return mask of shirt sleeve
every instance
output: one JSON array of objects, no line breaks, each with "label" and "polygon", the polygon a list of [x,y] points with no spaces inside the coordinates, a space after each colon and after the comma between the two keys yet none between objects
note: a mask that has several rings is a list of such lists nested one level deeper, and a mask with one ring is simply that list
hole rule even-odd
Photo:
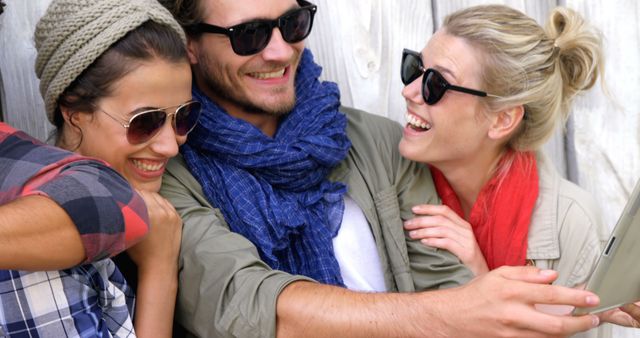
[{"label": "shirt sleeve", "polygon": [[75,224],[81,236],[86,256],[85,264],[118,254],[138,241],[148,232],[149,222],[145,203],[139,195],[132,189],[124,178],[102,161],[86,158],[58,148],[44,144],[22,132],[8,129],[6,125],[0,125],[0,191],[0,205],[23,196],[34,195],[47,196],[63,208]]}]

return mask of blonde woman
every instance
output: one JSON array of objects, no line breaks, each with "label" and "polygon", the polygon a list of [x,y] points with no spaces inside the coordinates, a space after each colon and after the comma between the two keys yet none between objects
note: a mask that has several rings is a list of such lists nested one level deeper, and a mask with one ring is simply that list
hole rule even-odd
[{"label": "blonde woman", "polygon": [[592,87],[604,69],[600,34],[572,10],[560,7],[553,10],[545,29],[523,13],[502,5],[469,7],[449,15],[421,52],[404,50],[401,72],[407,106],[407,123],[399,148],[403,156],[429,165],[443,206],[417,205],[413,210],[417,217],[404,223],[411,236],[427,245],[451,251],[477,275],[504,265],[534,265],[540,268],[558,270],[557,284],[574,287],[585,283],[598,257],[602,243],[609,232],[600,220],[598,207],[587,192],[561,177],[540,149],[560,123],[566,122],[572,101],[577,94]]}]

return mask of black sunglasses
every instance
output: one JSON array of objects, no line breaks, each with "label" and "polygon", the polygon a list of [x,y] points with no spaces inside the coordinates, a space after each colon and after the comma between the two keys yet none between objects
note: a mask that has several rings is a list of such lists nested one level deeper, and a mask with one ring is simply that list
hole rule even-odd
[{"label": "black sunglasses", "polygon": [[[172,125],[177,136],[185,136],[196,126],[201,112],[201,103],[193,100],[179,105],[158,109],[145,110],[134,114],[126,123],[101,109],[97,109],[121,124],[127,131],[127,139],[129,143],[134,144],[144,143],[154,137],[164,125],[167,117],[173,115]],[[165,110],[176,107],[174,112],[168,114]]]},{"label": "black sunglasses", "polygon": [[186,31],[191,34],[210,33],[226,35],[230,40],[233,51],[238,55],[245,56],[258,53],[264,49],[268,44],[272,35],[273,30],[276,26],[280,31],[284,40],[289,43],[296,43],[305,39],[311,31],[314,15],[317,10],[317,6],[305,0],[298,0],[298,3],[301,7],[289,11],[278,18],[273,20],[259,19],[238,24],[227,28],[204,23],[195,24],[185,27]]},{"label": "black sunglasses", "polygon": [[422,96],[425,102],[430,105],[436,104],[444,95],[447,90],[452,90],[482,97],[500,97],[485,92],[463,87],[452,85],[436,70],[432,68],[425,69],[422,62],[422,58],[420,53],[406,49],[403,52],[401,67],[401,79],[404,85],[408,85],[420,76],[424,74],[422,81]]}]

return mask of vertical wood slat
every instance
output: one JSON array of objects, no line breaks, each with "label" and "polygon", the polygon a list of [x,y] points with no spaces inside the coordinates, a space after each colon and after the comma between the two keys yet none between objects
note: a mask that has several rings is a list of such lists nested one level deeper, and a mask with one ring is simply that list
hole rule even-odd
[{"label": "vertical wood slat", "polygon": [[[605,72],[606,85],[613,96],[609,99],[604,95],[599,84],[587,93],[578,97],[574,105],[575,139],[578,167],[580,171],[580,185],[592,192],[602,211],[604,223],[613,228],[636,182],[640,177],[640,98],[638,94],[640,88],[640,27],[637,22],[640,17],[640,4],[632,0],[624,0],[615,2],[567,0],[567,6],[578,11],[590,22],[601,30],[604,38]],[[613,337],[620,338],[640,337],[640,331],[613,326]]]},{"label": "vertical wood slat", "polygon": [[46,9],[50,0],[25,1],[15,0],[9,0],[4,12],[0,17],[0,72],[2,79],[4,97],[3,104],[4,121],[17,128],[21,129],[42,140],[46,139],[52,127],[46,118],[43,101],[40,95],[34,69],[35,59],[35,46],[33,36],[35,25]]},{"label": "vertical wood slat", "polygon": [[306,44],[313,51],[317,62],[324,67],[323,78],[337,82],[340,88],[343,104],[355,107],[399,121],[404,121],[405,104],[400,93],[403,87],[399,75],[401,53],[403,48],[421,49],[431,34],[433,27],[430,1],[411,1],[399,2],[383,0],[335,1],[331,0],[315,0],[319,8],[313,30]]}]

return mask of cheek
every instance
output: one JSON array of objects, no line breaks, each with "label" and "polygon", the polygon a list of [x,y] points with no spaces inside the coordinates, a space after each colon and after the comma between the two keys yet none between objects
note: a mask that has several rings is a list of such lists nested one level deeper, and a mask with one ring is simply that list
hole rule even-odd
[{"label": "cheek", "polygon": [[133,151],[131,146],[128,142],[124,133],[121,134],[106,130],[108,128],[104,128],[101,130],[96,130],[92,132],[85,132],[79,152],[85,156],[94,157],[105,161],[117,170],[119,173],[124,174],[124,170],[128,155]]}]

